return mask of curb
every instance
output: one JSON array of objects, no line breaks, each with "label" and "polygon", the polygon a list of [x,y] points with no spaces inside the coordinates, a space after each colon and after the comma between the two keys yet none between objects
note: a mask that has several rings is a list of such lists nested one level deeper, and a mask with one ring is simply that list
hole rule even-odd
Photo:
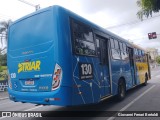
[{"label": "curb", "polygon": [[3,97],[5,98],[0,98],[0,100],[10,99],[8,98],[10,97]]}]

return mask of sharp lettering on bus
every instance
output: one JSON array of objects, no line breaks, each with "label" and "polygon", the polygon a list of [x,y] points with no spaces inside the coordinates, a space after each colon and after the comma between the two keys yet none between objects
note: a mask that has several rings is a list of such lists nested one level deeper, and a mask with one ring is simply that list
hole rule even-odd
[{"label": "sharp lettering on bus", "polygon": [[41,61],[37,60],[38,61],[27,62],[19,63],[18,66],[18,73],[23,72],[32,71],[36,71],[40,70],[40,67]]}]

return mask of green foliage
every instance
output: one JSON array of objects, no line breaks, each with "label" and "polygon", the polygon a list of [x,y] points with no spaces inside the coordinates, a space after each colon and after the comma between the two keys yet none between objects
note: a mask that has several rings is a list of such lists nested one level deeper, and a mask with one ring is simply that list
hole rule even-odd
[{"label": "green foliage", "polygon": [[159,12],[160,8],[160,0],[138,0],[137,3],[138,7],[142,8],[137,12],[137,14],[138,18],[142,20],[143,20],[143,18],[144,16],[148,18],[148,17],[153,15],[151,14],[154,12]]},{"label": "green foliage", "polygon": [[156,61],[159,65],[160,63],[160,57],[159,55],[156,59]]},{"label": "green foliage", "polygon": [[0,64],[0,72],[2,72],[2,66]]},{"label": "green foliage", "polygon": [[0,80],[6,80],[8,78],[7,67],[8,66],[0,66]]},{"label": "green foliage", "polygon": [[2,70],[7,70],[7,66],[1,66]]},{"label": "green foliage", "polygon": [[[0,54],[0,80],[2,80],[4,77],[7,78],[5,77],[7,73],[7,55],[5,54],[2,55],[2,54]],[[4,75],[5,75],[5,76]]]},{"label": "green foliage", "polygon": [[4,55],[0,54],[0,66],[7,66],[7,54],[2,54]]}]

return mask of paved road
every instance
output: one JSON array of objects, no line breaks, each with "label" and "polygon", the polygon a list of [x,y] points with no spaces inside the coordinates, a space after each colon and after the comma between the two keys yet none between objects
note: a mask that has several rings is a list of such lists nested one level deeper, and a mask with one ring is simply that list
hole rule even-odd
[{"label": "paved road", "polygon": [[[124,100],[120,102],[116,102],[115,98],[112,98],[98,104],[85,106],[68,108],[56,106],[45,106],[39,105],[41,106],[35,106],[34,104],[24,103],[17,103],[13,102],[8,99],[0,100],[0,111],[46,111],[46,113],[49,117],[50,116],[54,113],[54,111],[85,111],[102,111],[93,114],[97,114],[93,116],[95,117],[84,118],[82,119],[91,119],[95,120],[100,119],[107,120],[114,120],[112,119],[119,120],[130,120],[135,119],[137,120],[142,119],[146,120],[146,119],[150,120],[155,119],[160,119],[160,118],[152,117],[153,118],[145,117],[146,118],[142,117],[117,117],[111,116],[113,117],[103,117],[103,116],[106,112],[103,111],[160,111],[160,67],[159,67],[152,70],[152,79],[149,81],[147,86],[139,86],[133,89],[128,91],[125,100]],[[13,118],[0,118],[0,120],[6,120],[11,119],[13,120]],[[41,120],[38,118],[29,118],[32,120]],[[14,118],[15,120],[19,120],[23,118]],[[67,119],[65,118],[57,118],[60,119]],[[83,118],[77,118],[76,118],[78,120]],[[91,112],[88,112],[88,114],[91,114]],[[76,119],[74,118],[69,118],[72,119]]]}]

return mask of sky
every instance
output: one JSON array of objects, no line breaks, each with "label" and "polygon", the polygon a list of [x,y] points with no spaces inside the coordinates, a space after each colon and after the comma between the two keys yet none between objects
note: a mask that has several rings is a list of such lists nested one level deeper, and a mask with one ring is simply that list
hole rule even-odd
[{"label": "sky", "polygon": [[[154,15],[150,18],[142,21],[138,19],[137,15],[136,15],[139,9],[136,3],[137,0],[24,0],[35,5],[40,5],[41,9],[42,9],[49,6],[55,5],[59,5],[64,7],[78,14],[83,17],[100,26],[120,36],[121,37],[126,39],[144,48],[156,48],[160,50],[160,36],[156,39],[149,40],[148,37],[148,33],[155,32],[160,35],[160,13],[152,14]],[[13,21],[35,11],[35,8],[31,6],[19,1],[20,0],[0,0],[0,21],[10,19]],[[6,45],[2,45],[0,42],[0,47],[4,47]]]}]

